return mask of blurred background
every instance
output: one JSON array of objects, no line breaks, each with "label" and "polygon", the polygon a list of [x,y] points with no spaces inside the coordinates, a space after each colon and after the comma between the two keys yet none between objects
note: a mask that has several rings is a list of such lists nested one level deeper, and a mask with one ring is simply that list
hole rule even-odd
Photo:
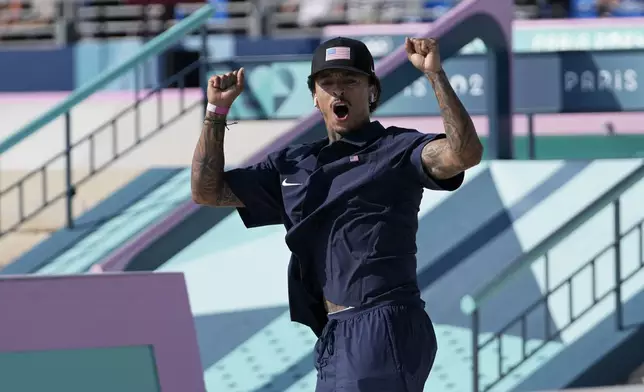
[{"label": "blurred background", "polygon": [[[313,333],[289,321],[286,271],[289,255],[282,226],[245,230],[235,210],[198,207],[190,200],[189,167],[204,115],[204,82],[211,74],[246,67],[247,88],[232,108],[225,149],[227,169],[249,164],[288,144],[310,141],[325,134],[306,85],[312,51],[320,42],[339,35],[365,41],[375,58],[388,95],[373,117],[383,123],[435,133],[443,128],[435,98],[427,80],[410,70],[398,51],[406,36],[436,36],[450,55],[443,60],[452,85],[471,114],[487,148],[506,136],[507,155],[499,160],[498,149],[486,148],[486,161],[466,174],[465,184],[454,193],[425,192],[419,213],[418,280],[438,336],[440,353],[425,390],[446,392],[537,391],[585,388],[644,391],[644,91],[639,84],[644,73],[644,0],[217,0],[205,1],[99,0],[0,0],[0,290],[15,276],[28,275],[30,279],[65,278],[93,273],[180,272],[185,277],[204,379],[208,391],[314,391]],[[154,391],[159,389],[148,368],[133,360],[135,354],[74,362],[69,356],[29,356],[27,362],[16,360],[5,342],[34,339],[28,327],[14,335],[3,332],[2,324],[14,316],[0,314],[0,392],[53,390],[78,391]],[[494,97],[506,91],[511,97],[510,129],[497,121]],[[0,309],[31,309],[35,304],[26,295],[0,295]],[[98,319],[117,310],[102,303],[87,303],[85,317]],[[494,73],[499,53],[510,53],[512,72]],[[94,367],[112,376],[99,380],[78,375]],[[509,34],[489,45],[496,30]],[[127,362],[128,371],[111,368]]]}]

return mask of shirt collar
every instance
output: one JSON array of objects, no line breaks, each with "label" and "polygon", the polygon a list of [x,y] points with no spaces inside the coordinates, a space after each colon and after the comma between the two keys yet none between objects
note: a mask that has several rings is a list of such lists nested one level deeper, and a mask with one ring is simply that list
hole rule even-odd
[{"label": "shirt collar", "polygon": [[372,122],[350,132],[343,136],[340,140],[346,143],[352,144],[358,147],[364,147],[370,142],[377,138],[381,137],[385,129],[378,121],[372,121]]},{"label": "shirt collar", "polygon": [[[339,141],[347,143],[354,145],[358,147],[364,147],[370,142],[382,136],[384,131],[384,127],[377,121],[373,121],[357,129],[352,131],[343,136]],[[324,139],[328,142],[328,138]]]},{"label": "shirt collar", "polygon": [[[382,136],[384,133],[385,128],[377,121],[373,121],[360,128],[352,131],[337,141],[350,144],[360,148],[365,146],[370,142]],[[298,167],[310,170],[314,170],[317,161],[315,157],[320,150],[329,144],[329,139],[326,137],[311,144],[308,150],[297,165]]]}]

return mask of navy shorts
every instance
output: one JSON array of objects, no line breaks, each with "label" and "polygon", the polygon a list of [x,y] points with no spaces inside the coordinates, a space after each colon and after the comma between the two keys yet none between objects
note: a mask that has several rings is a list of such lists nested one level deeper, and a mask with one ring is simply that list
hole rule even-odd
[{"label": "navy shorts", "polygon": [[329,315],[329,321],[315,346],[315,366],[318,372],[316,392],[385,392],[422,392],[435,358],[437,348],[434,330],[428,315],[420,305],[395,305],[390,304],[361,309],[355,308]]}]

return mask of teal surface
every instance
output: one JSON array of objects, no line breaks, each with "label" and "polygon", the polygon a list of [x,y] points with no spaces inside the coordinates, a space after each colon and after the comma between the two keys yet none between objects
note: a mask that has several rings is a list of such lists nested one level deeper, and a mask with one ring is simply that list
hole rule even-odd
[{"label": "teal surface", "polygon": [[277,375],[286,373],[289,379],[300,379],[305,374],[298,374],[292,365],[309,355],[311,347],[315,344],[316,338],[309,328],[291,322],[288,313],[285,313],[249,339],[216,364],[205,371],[204,376],[208,391],[240,391],[251,391],[258,390]]},{"label": "teal surface", "polygon": [[[554,331],[561,331],[556,342],[550,342],[536,354],[537,361],[530,359],[510,375],[501,378],[498,387],[491,390],[511,390],[517,379],[524,380],[523,369],[531,369],[529,373],[533,373],[567,347],[572,347],[606,320],[615,320],[615,295],[609,294],[601,301],[594,303],[592,296],[594,285],[599,298],[615,289],[615,251],[609,248],[614,241],[616,229],[627,234],[620,240],[621,258],[619,262],[623,279],[630,278],[621,285],[623,304],[631,303],[644,289],[644,273],[640,250],[644,240],[638,230],[633,230],[644,218],[644,180],[639,180],[620,196],[620,228],[615,227],[615,208],[612,203],[597,212],[554,246],[548,248],[548,258],[541,257],[527,266],[540,287],[542,294],[552,291],[547,309],[554,325]],[[609,163],[600,170],[595,170],[595,176],[577,184],[579,191],[557,201],[560,211],[568,211],[572,208],[578,209],[579,202],[587,198],[596,182],[612,177],[614,182],[630,172],[635,172],[636,167],[615,177],[617,165],[611,168]],[[574,367],[582,369],[594,364],[592,358],[602,357],[606,352],[594,352],[596,345],[588,345],[588,354],[579,358]],[[482,372],[488,381],[499,380],[499,375],[485,368],[489,365],[485,353],[481,356]],[[592,259],[596,259],[596,272],[593,276],[587,263]],[[504,313],[502,321],[508,322],[520,314]],[[484,350],[494,352],[496,344],[492,344]],[[548,263],[549,274],[546,278],[544,263]],[[563,284],[572,278],[572,288]],[[567,386],[561,385],[549,385],[551,389]],[[572,382],[576,374],[572,373],[568,382]],[[609,332],[615,334],[620,333],[616,328]],[[504,340],[503,347],[513,344]],[[488,313],[482,312],[482,318],[489,317]],[[508,358],[512,359],[512,353],[507,353]]]},{"label": "teal surface", "polygon": [[[195,240],[160,267],[161,270],[180,268],[180,265],[207,256],[214,258],[219,258],[218,254],[224,255],[230,251],[238,251],[240,247],[246,247],[262,239],[269,237],[275,237],[272,243],[281,248],[281,241],[286,233],[284,228],[279,226],[268,226],[249,230],[245,227],[237,214],[234,213],[227,216],[205,234]],[[265,252],[274,252],[275,250],[269,247]]]},{"label": "teal surface", "polygon": [[213,11],[212,5],[205,5],[178,24],[152,39],[135,54],[122,63],[99,75],[92,81],[75,90],[65,100],[24,127],[0,143],[0,155],[21,141],[35,133],[47,124],[69,112],[73,107],[94,93],[100,90],[140,65],[158,55],[178,42],[189,33],[195,30],[208,21]]},{"label": "teal surface", "polygon": [[[445,325],[435,326],[439,350],[434,368],[425,386],[425,391],[433,391],[468,392],[472,390],[471,363],[472,354],[471,345],[472,334],[470,329]],[[511,391],[550,358],[557,354],[563,346],[559,343],[553,342],[547,344],[532,357],[512,372],[512,377],[506,378],[503,382],[494,386],[490,391],[499,392]],[[480,379],[481,387],[484,387],[498,378],[498,344],[491,344],[479,355],[481,367]],[[521,361],[521,354],[522,340],[516,336],[504,335],[502,341],[503,370],[504,372]],[[544,343],[538,340],[531,340],[526,343],[528,354]],[[490,338],[490,334],[482,334],[479,339],[486,340]]]},{"label": "teal surface", "polygon": [[154,356],[151,346],[130,346],[125,347],[17,352],[0,352],[0,391],[13,392],[47,392],[51,391],[70,392],[160,392]]},{"label": "teal surface", "polygon": [[[567,344],[573,343],[591,329],[593,325],[614,312],[614,302],[611,298],[593,305],[591,296],[593,280],[599,297],[615,287],[615,251],[608,248],[615,242],[615,207],[611,203],[589,219],[548,251],[548,259],[540,257],[528,267],[544,293],[562,284],[592,259],[596,259],[596,274],[594,280],[589,267],[574,276],[572,291],[569,298],[568,289],[565,285],[553,293],[549,305],[549,311],[556,327],[562,329],[570,325],[569,314],[579,314],[585,309],[592,308],[583,322],[575,324],[561,334],[561,340]],[[644,218],[644,180],[640,180],[620,196],[620,234],[628,233],[620,241],[621,258],[620,263],[622,280],[630,274],[636,273],[622,287],[622,298],[624,302],[629,301],[644,289],[644,271],[635,273],[643,262],[639,251],[644,240],[638,230],[633,230]],[[545,275],[545,265],[547,261],[549,268],[548,280]],[[508,319],[514,315],[507,315]]]},{"label": "teal surface", "polygon": [[146,227],[162,218],[183,201],[190,197],[190,169],[184,169],[146,197],[131,206],[122,213],[103,224],[98,229],[71,248],[34,273],[38,275],[51,275],[72,274],[86,271],[94,264],[98,262],[110,252],[133,238]]},{"label": "teal surface", "polygon": [[[597,197],[592,199],[588,207],[576,213],[574,217],[562,223],[556,232],[530,247],[530,251],[518,259],[492,282],[475,294],[463,298],[461,307],[466,314],[470,314],[478,307],[502,287],[512,280],[519,272],[530,267],[536,259],[553,249],[558,247],[560,243],[580,229],[586,222],[596,220],[610,209],[612,203],[623,195],[639,191],[638,183],[641,183],[644,176],[644,161],[633,160],[636,166],[632,169],[618,182],[609,187],[601,187],[604,191]],[[639,216],[641,203],[634,203],[627,217]],[[598,180],[607,179],[613,177],[611,168],[609,166],[604,173],[597,173]],[[575,204],[579,204],[577,198],[570,197],[565,200],[558,201],[558,203],[568,203],[572,209]],[[592,189],[578,193],[582,198],[592,193]],[[603,227],[609,227],[612,223],[609,215]],[[604,238],[611,238],[611,232],[606,232]],[[562,209],[567,210],[564,205],[559,204]],[[588,261],[592,255],[588,255]],[[611,245],[606,242],[605,246]],[[587,240],[588,236],[583,238]]]}]

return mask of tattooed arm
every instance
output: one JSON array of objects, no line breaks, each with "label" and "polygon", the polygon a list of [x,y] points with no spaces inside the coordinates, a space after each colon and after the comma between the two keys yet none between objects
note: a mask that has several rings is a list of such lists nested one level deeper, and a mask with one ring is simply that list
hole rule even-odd
[{"label": "tattooed arm", "polygon": [[192,163],[191,180],[192,198],[198,204],[213,206],[243,207],[243,203],[238,199],[224,180],[224,167],[225,161],[223,148],[226,123],[226,116],[208,112],[204,121],[200,138],[194,152]]},{"label": "tattooed arm", "polygon": [[481,161],[483,148],[477,134],[471,118],[455,92],[452,88],[445,72],[441,69],[440,71],[426,74],[435,92],[443,120],[446,138],[432,141],[423,148],[422,157],[423,166],[430,175],[437,179],[448,179],[476,165]]}]

